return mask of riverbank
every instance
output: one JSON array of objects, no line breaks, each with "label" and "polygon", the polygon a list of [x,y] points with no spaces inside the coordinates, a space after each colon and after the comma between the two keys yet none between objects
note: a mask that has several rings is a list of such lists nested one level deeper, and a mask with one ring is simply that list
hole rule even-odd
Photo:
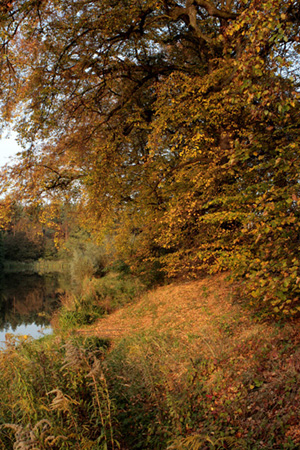
[{"label": "riverbank", "polygon": [[[219,275],[201,280],[160,287],[141,295],[129,304],[98,320],[95,324],[77,329],[32,343],[24,341],[18,354],[11,345],[4,356],[0,367],[4,374],[1,382],[2,412],[7,422],[19,425],[19,438],[12,428],[5,428],[7,434],[2,436],[2,449],[12,448],[13,439],[20,439],[34,429],[41,449],[108,449],[136,450],[226,449],[255,450],[298,449],[300,442],[300,391],[300,321],[285,323],[262,323],[243,308],[243,299],[226,279],[226,275]],[[18,367],[18,380],[12,377],[13,367]]]}]

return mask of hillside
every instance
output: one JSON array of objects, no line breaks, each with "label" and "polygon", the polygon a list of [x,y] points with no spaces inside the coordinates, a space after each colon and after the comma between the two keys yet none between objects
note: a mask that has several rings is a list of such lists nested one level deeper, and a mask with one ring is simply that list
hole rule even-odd
[{"label": "hillside", "polygon": [[[226,275],[222,274],[202,280],[180,283],[159,287],[145,294],[136,302],[100,319],[94,326],[79,330],[85,334],[96,334],[97,336],[114,340],[123,336],[128,336],[142,331],[166,332],[171,330],[175,333],[189,333],[203,335],[211,333],[214,328],[213,322],[217,320],[226,322],[234,320],[235,315],[241,313],[241,309],[236,305],[232,306],[233,288],[226,280]],[[240,324],[247,320],[247,316],[243,310],[243,319]]]},{"label": "hillside", "polygon": [[166,448],[163,443],[167,439],[170,449],[267,449],[300,448],[300,413],[299,409],[300,391],[300,321],[281,325],[274,323],[260,323],[251,316],[234,297],[233,287],[226,281],[226,275],[218,275],[207,279],[160,287],[142,296],[138,302],[122,309],[100,320],[95,326],[80,331],[86,335],[96,334],[99,338],[108,339],[113,343],[106,361],[112,392],[117,404],[126,399],[126,405],[120,413],[122,420],[126,417],[126,425],[121,427],[124,438],[123,448]]}]

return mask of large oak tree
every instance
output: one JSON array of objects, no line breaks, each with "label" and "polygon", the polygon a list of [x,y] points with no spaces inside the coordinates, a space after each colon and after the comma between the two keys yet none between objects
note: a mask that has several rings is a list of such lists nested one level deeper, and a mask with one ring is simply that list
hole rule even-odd
[{"label": "large oak tree", "polygon": [[25,147],[17,165],[3,173],[3,186],[10,182],[15,194],[26,199],[71,194],[81,206],[83,220],[93,229],[109,230],[131,261],[158,261],[169,275],[184,273],[191,275],[203,270],[231,270],[243,277],[254,304],[272,311],[297,314],[299,310],[299,207],[300,203],[299,182],[299,2],[290,0],[224,0],[220,1],[206,0],[132,0],[15,0],[1,3],[1,99],[3,120],[14,122]]}]

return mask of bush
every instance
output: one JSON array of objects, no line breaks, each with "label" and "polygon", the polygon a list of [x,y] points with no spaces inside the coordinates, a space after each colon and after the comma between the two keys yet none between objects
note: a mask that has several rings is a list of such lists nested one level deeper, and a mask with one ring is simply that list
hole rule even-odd
[{"label": "bush", "polygon": [[116,274],[111,273],[102,278],[85,278],[82,283],[80,295],[71,294],[64,297],[63,304],[59,314],[59,324],[62,329],[70,329],[78,326],[89,325],[93,323],[102,316],[108,314],[117,309],[133,301],[142,291],[144,287],[139,280],[131,276],[125,277],[120,277]]}]

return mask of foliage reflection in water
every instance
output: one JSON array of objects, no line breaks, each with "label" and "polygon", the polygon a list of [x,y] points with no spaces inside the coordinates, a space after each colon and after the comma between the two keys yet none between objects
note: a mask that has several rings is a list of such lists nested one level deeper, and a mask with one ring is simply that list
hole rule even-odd
[{"label": "foliage reflection in water", "polygon": [[6,333],[17,335],[29,335],[35,338],[51,333],[50,320],[54,311],[60,306],[60,296],[64,293],[68,286],[67,280],[60,275],[55,274],[40,276],[36,274],[27,275],[19,273],[2,274],[0,281],[0,347],[3,347]]}]

